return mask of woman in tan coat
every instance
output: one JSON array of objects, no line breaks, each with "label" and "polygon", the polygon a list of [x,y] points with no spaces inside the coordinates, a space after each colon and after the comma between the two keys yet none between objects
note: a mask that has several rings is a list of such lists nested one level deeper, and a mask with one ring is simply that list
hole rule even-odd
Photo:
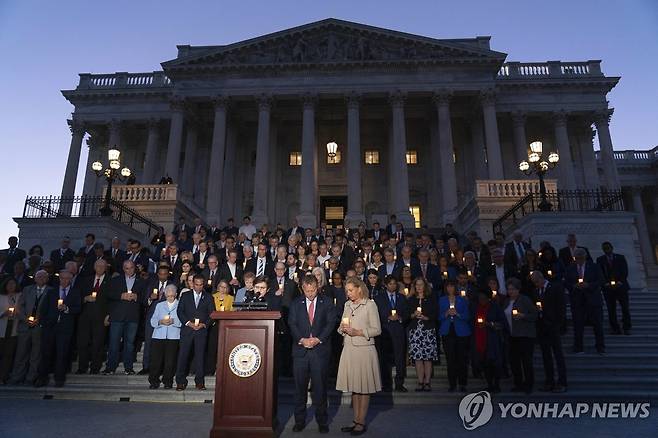
[{"label": "woman in tan coat", "polygon": [[351,277],[346,282],[345,290],[348,300],[345,304],[340,326],[338,330],[344,339],[344,343],[339,365],[337,380],[337,390],[352,393],[352,404],[354,412],[353,425],[340,429],[344,432],[350,432],[354,436],[362,435],[366,430],[365,421],[368,409],[370,394],[381,391],[381,379],[377,352],[375,346],[375,337],[381,334],[381,327],[376,304],[373,300],[368,299],[368,290],[365,284],[356,277]]}]

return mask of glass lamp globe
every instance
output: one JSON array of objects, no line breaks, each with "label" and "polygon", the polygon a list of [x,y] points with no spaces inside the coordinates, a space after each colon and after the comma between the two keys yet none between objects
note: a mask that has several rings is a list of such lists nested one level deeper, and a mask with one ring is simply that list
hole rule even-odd
[{"label": "glass lamp globe", "polygon": [[524,172],[528,170],[530,166],[528,162],[524,160],[525,161],[520,162],[519,165],[519,170]]},{"label": "glass lamp globe", "polygon": [[531,152],[539,154],[541,154],[543,149],[543,145],[541,141],[535,141],[530,143],[530,148]]},{"label": "glass lamp globe", "polygon": [[548,162],[544,161],[542,161],[539,165],[542,171],[547,171],[549,169],[549,165]]},{"label": "glass lamp globe", "polygon": [[538,153],[534,152],[533,152],[529,154],[528,161],[531,163],[535,163],[539,161],[540,160],[540,156]]},{"label": "glass lamp globe", "polygon": [[337,143],[333,142],[329,142],[326,146],[327,148],[327,152],[328,156],[333,158],[334,156],[335,158],[337,150],[338,146]]},{"label": "glass lamp globe", "polygon": [[559,161],[559,157],[558,153],[554,152],[550,153],[548,159],[549,162],[554,164],[558,162]]},{"label": "glass lamp globe", "polygon": [[105,177],[108,177],[108,179],[111,175],[111,169],[105,169],[104,173]]},{"label": "glass lamp globe", "polygon": [[102,163],[99,161],[95,161],[94,163],[93,161],[91,168],[95,171],[101,171],[103,166],[102,167]]},{"label": "glass lamp globe", "polygon": [[118,170],[120,167],[120,162],[117,160],[111,160],[109,166],[111,169]]},{"label": "glass lamp globe", "polygon": [[125,167],[121,169],[121,174],[122,176],[127,178],[128,177],[131,175],[131,170],[129,168]]},{"label": "glass lamp globe", "polygon": [[108,160],[111,161],[119,161],[120,153],[120,151],[114,148],[108,150]]}]

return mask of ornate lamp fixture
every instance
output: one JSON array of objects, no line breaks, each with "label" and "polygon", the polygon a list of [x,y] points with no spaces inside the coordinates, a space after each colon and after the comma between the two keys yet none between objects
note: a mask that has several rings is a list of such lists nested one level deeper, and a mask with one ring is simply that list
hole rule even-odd
[{"label": "ornate lamp fixture", "polygon": [[540,187],[541,202],[539,204],[540,211],[549,211],[553,208],[547,198],[544,176],[549,170],[554,168],[559,163],[559,156],[557,152],[550,152],[546,160],[543,155],[543,145],[541,141],[535,141],[529,144],[530,149],[528,153],[528,161],[524,160],[519,163],[519,170],[527,175],[537,174],[539,179]]},{"label": "ornate lamp fixture", "polygon": [[132,173],[128,167],[121,168],[120,157],[120,152],[116,147],[108,150],[108,167],[104,169],[103,165],[99,160],[92,163],[91,168],[99,178],[103,177],[106,179],[107,185],[106,193],[103,206],[100,210],[101,216],[111,216],[112,212],[110,204],[112,184],[117,180],[124,180],[130,177]]}]

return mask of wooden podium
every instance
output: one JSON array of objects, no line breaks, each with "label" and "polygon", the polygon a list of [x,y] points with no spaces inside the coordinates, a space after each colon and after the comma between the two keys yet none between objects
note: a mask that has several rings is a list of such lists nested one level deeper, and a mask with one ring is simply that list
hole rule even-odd
[{"label": "wooden podium", "polygon": [[282,317],[279,311],[243,311],[221,312],[217,311],[212,314],[212,318],[218,321],[218,352],[216,376],[213,427],[210,432],[210,438],[241,437],[274,437],[274,422],[276,418],[276,385],[274,373],[275,364],[274,360],[275,321]]}]

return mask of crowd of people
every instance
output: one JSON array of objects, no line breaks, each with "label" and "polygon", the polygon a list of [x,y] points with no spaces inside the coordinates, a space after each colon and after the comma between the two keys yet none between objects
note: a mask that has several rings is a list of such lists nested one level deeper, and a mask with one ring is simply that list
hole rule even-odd
[{"label": "crowd of people", "polygon": [[[276,367],[281,376],[294,376],[297,389],[296,429],[302,430],[309,378],[319,425],[326,428],[326,376],[335,375],[338,389],[353,392],[354,424],[343,429],[354,434],[364,433],[369,394],[382,390],[405,392],[407,364],[415,366],[418,392],[431,392],[434,367],[444,353],[449,391],[467,391],[469,378],[485,379],[487,391],[499,392],[501,379],[512,376],[512,391],[531,393],[535,387],[533,353],[538,343],[543,361],[543,391],[565,392],[568,384],[562,342],[566,329],[566,305],[570,306],[573,325],[573,352],[584,353],[584,326],[593,326],[596,352],[604,355],[603,301],[607,304],[611,334],[631,333],[626,259],[608,242],[601,243],[602,255],[595,261],[572,233],[559,251],[544,241],[534,248],[516,231],[509,241],[500,233],[487,243],[473,231],[460,236],[449,223],[438,236],[424,230],[410,234],[393,215],[385,228],[376,222],[368,230],[363,222],[355,229],[329,228],[323,222],[318,228],[253,226],[248,216],[238,228],[231,218],[224,227],[204,225],[198,217],[191,226],[182,217],[170,232],[160,231],[147,246],[134,239],[125,244],[116,237],[106,246],[87,233],[84,246],[75,252],[68,237],[48,255],[38,244],[25,253],[14,236],[9,238],[9,248],[0,252],[0,384],[47,386],[51,372],[56,386],[63,386],[67,373],[115,375],[121,361],[125,375],[135,374],[136,351],[143,351],[140,375],[148,376],[149,387],[185,390],[192,373],[198,390],[205,390],[205,376],[215,373],[218,335],[212,311],[232,311],[237,303],[265,303],[260,306],[283,313],[277,324]],[[617,317],[616,302],[622,309],[621,326]]]}]

